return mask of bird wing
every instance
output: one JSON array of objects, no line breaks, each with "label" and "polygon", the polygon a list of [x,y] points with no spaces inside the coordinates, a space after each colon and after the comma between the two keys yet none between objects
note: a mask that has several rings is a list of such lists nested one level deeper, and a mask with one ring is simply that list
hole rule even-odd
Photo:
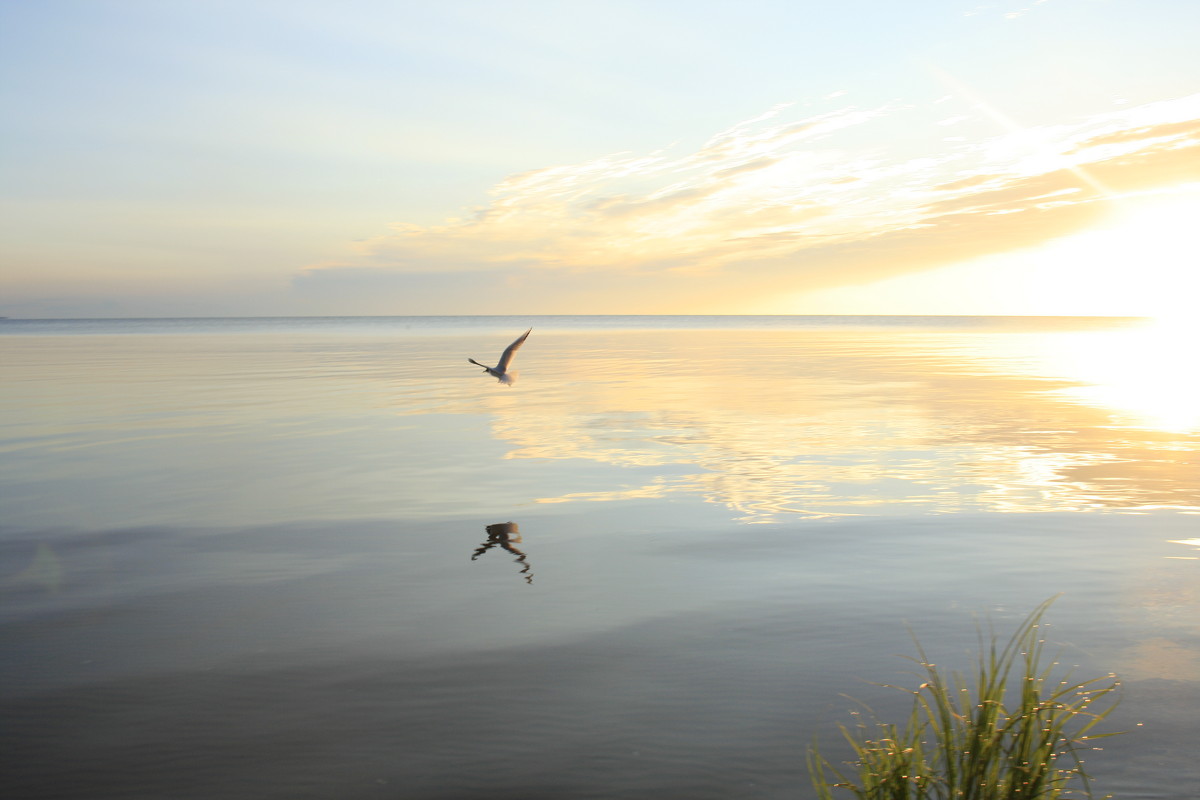
[{"label": "bird wing", "polygon": [[505,349],[496,367],[496,371],[505,372],[515,352],[524,342],[530,333],[532,329],[529,329]]}]

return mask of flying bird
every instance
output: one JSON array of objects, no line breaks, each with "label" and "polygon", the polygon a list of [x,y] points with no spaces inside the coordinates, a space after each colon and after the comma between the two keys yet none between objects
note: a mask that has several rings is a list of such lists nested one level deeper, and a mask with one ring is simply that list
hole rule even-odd
[{"label": "flying bird", "polygon": [[497,365],[493,367],[489,367],[468,357],[469,362],[481,367],[490,375],[497,378],[499,382],[511,386],[516,377],[516,372],[509,372],[508,367],[517,349],[519,349],[529,335],[532,329],[529,329],[504,350]]}]

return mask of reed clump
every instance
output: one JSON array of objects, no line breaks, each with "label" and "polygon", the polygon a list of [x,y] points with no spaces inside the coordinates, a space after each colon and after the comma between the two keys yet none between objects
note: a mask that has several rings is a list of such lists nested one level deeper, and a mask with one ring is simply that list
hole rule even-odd
[{"label": "reed clump", "polygon": [[1040,604],[1021,624],[1005,645],[999,647],[994,633],[988,644],[980,632],[980,649],[973,684],[960,672],[944,674],[917,644],[920,685],[916,690],[896,688],[913,694],[912,710],[903,725],[875,722],[839,727],[857,757],[839,768],[813,748],[809,752],[809,769],[819,800],[845,797],[875,800],[1043,800],[1074,796],[1093,797],[1082,754],[1094,740],[1116,734],[1091,732],[1114,709],[1119,683],[1114,675],[1077,682],[1068,675],[1055,677],[1057,663],[1043,664],[1045,642],[1041,635],[1042,619],[1053,599]]}]

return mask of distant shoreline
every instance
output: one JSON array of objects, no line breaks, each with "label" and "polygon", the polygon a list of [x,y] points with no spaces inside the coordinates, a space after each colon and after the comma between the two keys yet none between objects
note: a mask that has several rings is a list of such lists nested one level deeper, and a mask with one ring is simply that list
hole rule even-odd
[{"label": "distant shoreline", "polygon": [[580,318],[605,319],[638,318],[701,318],[826,319],[1024,319],[1135,320],[1148,320],[1153,318],[1141,315],[1021,314],[756,314],[395,314],[391,315],[277,315],[229,316],[221,315],[50,317],[22,317],[0,316],[0,320],[28,322],[91,321],[152,321],[175,320],[215,321],[230,320],[335,320],[358,319],[557,319]]}]

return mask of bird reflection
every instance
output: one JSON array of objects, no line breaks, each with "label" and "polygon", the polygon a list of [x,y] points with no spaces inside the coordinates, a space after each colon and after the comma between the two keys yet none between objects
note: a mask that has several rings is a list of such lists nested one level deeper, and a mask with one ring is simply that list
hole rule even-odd
[{"label": "bird reflection", "polygon": [[487,540],[477,548],[471,558],[472,562],[491,549],[498,546],[502,549],[517,556],[514,561],[522,565],[520,572],[527,584],[532,584],[531,566],[527,561],[527,557],[525,553],[513,546],[513,542],[521,542],[518,524],[510,521],[502,523],[491,524],[486,526]]}]

